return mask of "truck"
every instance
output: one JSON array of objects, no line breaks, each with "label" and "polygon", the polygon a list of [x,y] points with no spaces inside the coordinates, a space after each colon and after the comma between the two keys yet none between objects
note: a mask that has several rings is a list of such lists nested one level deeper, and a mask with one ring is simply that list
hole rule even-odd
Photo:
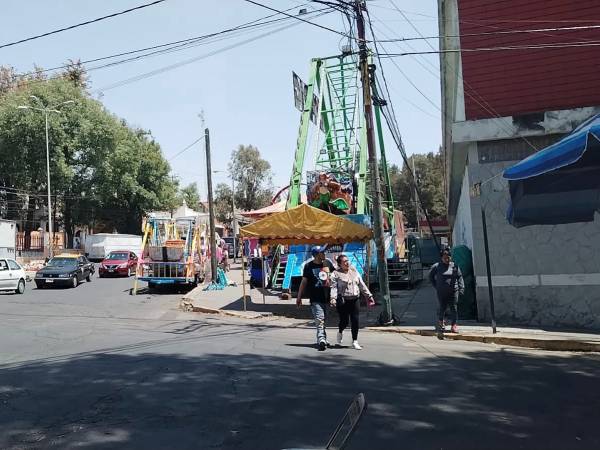
[{"label": "truck", "polygon": [[206,257],[203,243],[206,239],[206,225],[197,223],[195,219],[189,218],[171,219],[151,217],[146,219],[143,225],[144,234],[132,294],[136,295],[138,288],[138,281],[146,282],[150,290],[162,285],[173,285],[193,287],[204,281]]},{"label": "truck", "polygon": [[16,240],[16,222],[8,220],[0,219],[0,257],[5,257],[14,259],[16,254],[15,252]]},{"label": "truck", "polygon": [[138,257],[141,253],[142,247],[142,236],[128,234],[106,233],[100,233],[87,235],[85,241],[85,253],[88,258],[93,261],[102,261],[111,251],[133,251]]}]

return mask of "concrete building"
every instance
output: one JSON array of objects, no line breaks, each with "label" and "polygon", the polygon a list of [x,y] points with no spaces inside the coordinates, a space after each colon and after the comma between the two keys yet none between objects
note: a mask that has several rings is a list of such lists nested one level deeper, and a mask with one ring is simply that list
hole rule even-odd
[{"label": "concrete building", "polygon": [[[600,112],[600,78],[598,74],[598,48],[584,43],[597,40],[597,30],[585,26],[600,23],[600,11],[597,0],[449,0],[439,0],[440,53],[443,129],[443,143],[448,169],[448,195],[449,217],[454,245],[466,245],[472,249],[477,287],[478,316],[482,320],[490,320],[481,211],[485,209],[488,228],[492,278],[497,320],[501,325],[520,324],[540,326],[600,329],[600,216],[593,223],[515,228],[507,222],[506,213],[509,202],[508,184],[502,177],[503,170],[529,155],[555,142],[591,116]],[[480,194],[471,188],[481,182]]]}]

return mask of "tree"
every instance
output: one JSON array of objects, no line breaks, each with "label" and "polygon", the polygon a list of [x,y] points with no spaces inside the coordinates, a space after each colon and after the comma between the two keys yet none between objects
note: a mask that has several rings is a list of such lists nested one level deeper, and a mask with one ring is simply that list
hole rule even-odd
[{"label": "tree", "polygon": [[228,225],[233,221],[232,208],[232,190],[226,183],[218,183],[215,189],[214,201],[215,215],[216,218],[220,223]]},{"label": "tree", "polygon": [[45,207],[47,183],[46,171],[45,116],[37,111],[16,109],[14,105],[32,105],[31,95],[35,95],[46,105],[56,105],[71,99],[75,103],[63,106],[61,114],[49,114],[49,134],[51,186],[58,226],[62,224],[71,242],[76,225],[103,226],[107,231],[140,232],[141,218],[149,211],[155,209],[171,209],[176,197],[176,186],[169,176],[170,168],[163,156],[160,147],[146,131],[129,127],[126,122],[109,113],[101,103],[91,98],[86,90],[87,82],[85,71],[74,62],[64,76],[46,80],[39,69],[26,77],[18,76],[9,68],[0,69],[0,185],[9,187],[11,193],[4,194],[4,214],[9,218],[24,220],[29,230],[33,225],[36,212]]},{"label": "tree", "polygon": [[[431,218],[438,218],[445,217],[447,213],[444,188],[444,161],[441,152],[435,153],[431,152],[426,154],[412,154],[408,159],[411,169],[414,163],[416,179],[421,193],[421,210],[425,209]],[[389,169],[390,181],[395,202],[404,213],[409,227],[416,228],[417,223],[414,188],[413,180],[405,164],[401,170],[393,164]]]},{"label": "tree", "polygon": [[185,187],[181,189],[179,195],[180,199],[186,203],[190,208],[197,209],[201,201],[200,196],[198,189],[197,183],[195,182],[189,184]]},{"label": "tree", "polygon": [[271,178],[272,178],[270,163],[262,158],[258,149],[251,145],[246,146],[240,145],[236,150],[232,152],[231,161],[228,166],[229,171],[235,182],[236,187],[235,198],[236,206],[243,210],[254,210],[268,205],[272,194]]}]

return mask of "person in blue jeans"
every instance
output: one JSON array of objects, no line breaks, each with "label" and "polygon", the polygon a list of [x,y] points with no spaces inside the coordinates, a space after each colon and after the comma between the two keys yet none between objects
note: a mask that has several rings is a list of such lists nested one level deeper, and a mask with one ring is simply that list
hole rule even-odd
[{"label": "person in blue jeans", "polygon": [[313,259],[305,264],[301,283],[299,288],[296,302],[297,306],[301,306],[303,294],[307,293],[310,302],[312,315],[314,319],[317,332],[317,344],[320,351],[324,351],[328,345],[326,331],[326,323],[328,308],[330,301],[331,277],[334,270],[334,266],[325,256],[325,246],[316,246],[311,249]]}]

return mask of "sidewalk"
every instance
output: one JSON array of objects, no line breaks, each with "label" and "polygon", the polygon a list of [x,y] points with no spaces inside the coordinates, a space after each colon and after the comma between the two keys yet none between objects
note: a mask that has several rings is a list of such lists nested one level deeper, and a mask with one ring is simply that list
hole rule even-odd
[{"label": "sidewalk", "polygon": [[[586,332],[567,332],[529,327],[509,327],[497,326],[497,333],[493,334],[491,325],[480,323],[476,321],[459,321],[459,333],[444,333],[445,339],[470,341],[558,351],[600,352],[600,333]],[[368,327],[367,329],[380,332],[389,332],[425,336],[437,336],[434,326],[437,320],[436,315],[437,304],[434,289],[424,282],[417,289],[410,291],[397,291],[392,293],[392,305],[394,314],[399,321],[399,326],[381,327]]]},{"label": "sidewalk", "polygon": [[[183,310],[203,313],[218,314],[246,319],[275,318],[285,318],[295,325],[306,324],[312,326],[312,318],[308,299],[303,299],[303,307],[297,308],[295,297],[285,300],[280,298],[280,292],[261,288],[251,289],[247,283],[246,288],[246,310],[244,310],[241,264],[231,265],[231,271],[226,274],[230,280],[235,282],[238,286],[231,286],[219,291],[204,291],[204,285],[192,290],[183,297],[181,304]],[[376,320],[379,314],[378,308],[361,308],[360,322],[366,325],[371,324],[376,325]],[[337,326],[337,314],[332,310],[327,319],[327,326]]]},{"label": "sidewalk", "polygon": [[[203,291],[204,285],[191,291],[182,298],[181,305],[183,310],[196,312],[225,315],[246,319],[285,318],[290,319],[289,325],[312,324],[312,318],[306,298],[302,308],[296,307],[295,299],[281,300],[278,292],[272,292],[266,289],[251,289],[246,284],[246,311],[244,309],[241,266],[238,262],[227,275],[231,281],[237,282],[237,286],[231,286],[219,291]],[[459,321],[460,333],[444,333],[444,339],[471,341],[549,350],[564,351],[600,352],[600,333],[596,334],[589,332],[579,333],[524,327],[506,327],[498,326],[496,335],[492,333],[491,326],[474,321]],[[365,330],[427,336],[437,336],[435,329],[437,303],[434,289],[424,282],[418,288],[411,290],[392,291],[392,307],[399,324],[395,326],[383,327],[377,326],[377,320],[381,311],[380,305],[374,308],[361,308],[360,322],[366,326]],[[329,314],[327,326],[336,326],[337,314]]]}]

